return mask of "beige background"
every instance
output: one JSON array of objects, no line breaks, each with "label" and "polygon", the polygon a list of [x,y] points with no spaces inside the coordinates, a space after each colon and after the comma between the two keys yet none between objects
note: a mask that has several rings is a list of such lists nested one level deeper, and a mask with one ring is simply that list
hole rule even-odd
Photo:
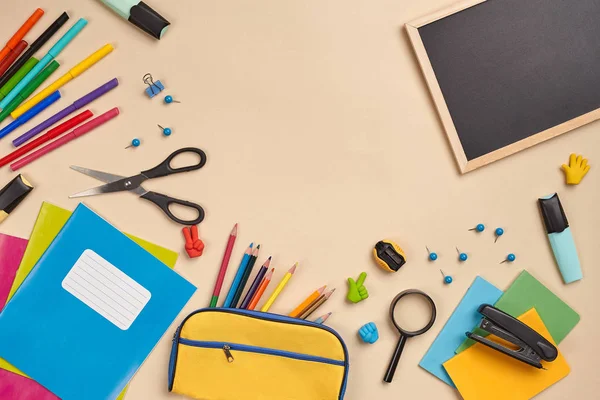
[{"label": "beige background", "polygon": [[[98,183],[67,168],[74,164],[126,175],[154,166],[176,148],[198,145],[208,153],[208,163],[201,171],[148,183],[146,187],[203,204],[208,214],[200,229],[207,250],[201,258],[191,261],[183,253],[176,270],[199,288],[182,315],[208,304],[229,229],[237,221],[241,227],[225,286],[229,283],[245,247],[251,241],[262,243],[261,260],[272,253],[278,279],[296,259],[302,265],[273,310],[286,313],[316,287],[327,284],[339,290],[321,311],[335,312],[328,324],[343,334],[352,357],[347,399],[439,398],[454,399],[459,395],[416,365],[476,275],[481,275],[503,289],[525,268],[532,272],[581,314],[582,321],[560,346],[572,368],[572,374],[538,398],[542,399],[593,398],[600,388],[597,372],[599,273],[596,267],[597,250],[600,142],[597,122],[463,176],[459,174],[402,24],[450,4],[452,0],[402,1],[215,1],[153,1],[149,3],[174,24],[162,41],[155,41],[93,0],[20,0],[0,12],[0,36],[4,41],[38,5],[48,12],[27,39],[34,38],[65,9],[72,15],[69,25],[82,16],[90,23],[58,58],[62,65],[54,78],[109,41],[117,50],[62,90],[64,98],[43,113],[45,118],[116,75],[121,86],[89,107],[97,114],[117,105],[123,113],[112,122],[25,168],[24,172],[37,188],[2,226],[2,232],[27,237],[43,200],[73,209],[77,203],[66,196]],[[419,288],[432,295],[438,306],[438,321],[429,333],[409,341],[392,385],[383,385],[382,378],[397,337],[387,319],[388,304],[395,294],[407,288]],[[179,229],[150,204],[124,193],[87,199],[87,203],[118,227],[181,252],[183,240]],[[536,206],[537,197],[559,191],[573,229],[585,275],[584,281],[565,286],[554,262]],[[167,364],[173,325],[134,378],[128,400],[178,398],[167,392]],[[407,251],[409,262],[399,273],[390,276],[376,267],[369,253],[376,240],[393,237]],[[572,151],[586,154],[594,168],[579,187],[566,187],[559,167]],[[345,302],[346,278],[365,270],[371,298],[355,306]],[[142,94],[145,87],[141,78],[150,71],[181,104],[163,105],[161,96],[150,101]],[[359,342],[356,329],[370,320],[379,324],[381,340],[370,347]],[[435,265],[426,261],[425,245],[441,254]],[[470,253],[469,261],[459,266],[454,246]],[[482,236],[466,231],[481,221],[489,227]],[[494,245],[492,229],[501,225],[507,233]],[[518,255],[514,265],[498,264],[510,251]],[[171,138],[162,137],[156,123],[174,128]],[[444,287],[439,269],[454,276],[454,284]],[[123,150],[134,136],[144,141],[140,148]],[[7,182],[14,174],[3,168],[0,181]],[[7,138],[0,143],[2,154],[11,148]],[[40,116],[17,133],[42,121]]]}]

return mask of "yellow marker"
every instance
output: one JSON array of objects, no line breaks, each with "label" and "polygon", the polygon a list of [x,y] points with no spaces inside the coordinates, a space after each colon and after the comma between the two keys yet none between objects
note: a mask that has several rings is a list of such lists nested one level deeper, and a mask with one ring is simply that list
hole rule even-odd
[{"label": "yellow marker", "polygon": [[107,55],[113,50],[113,46],[111,44],[107,44],[89,56],[71,69],[65,74],[55,81],[19,107],[10,114],[15,119],[24,113],[54,92],[73,79],[91,67]]},{"label": "yellow marker", "polygon": [[283,290],[286,285],[293,275],[297,267],[298,263],[295,263],[293,267],[286,273],[274,291],[266,302],[261,309],[262,312],[267,312],[273,304],[276,299],[280,294]]}]

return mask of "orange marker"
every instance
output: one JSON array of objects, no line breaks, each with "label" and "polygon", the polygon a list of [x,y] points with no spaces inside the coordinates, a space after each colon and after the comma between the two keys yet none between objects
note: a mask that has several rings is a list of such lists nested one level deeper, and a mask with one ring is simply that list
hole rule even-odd
[{"label": "orange marker", "polygon": [[288,315],[291,317],[296,318],[308,307],[315,301],[319,298],[326,288],[326,286],[323,286],[315,291],[298,306]]},{"label": "orange marker", "polygon": [[261,283],[258,289],[247,308],[249,310],[254,310],[272,279],[272,276],[274,272],[274,269],[271,269],[267,274]]},{"label": "orange marker", "polygon": [[17,31],[10,39],[2,50],[0,50],[0,61],[6,57],[9,53],[15,49],[15,48],[27,33],[31,30],[33,26],[37,23],[44,13],[42,9],[38,8]]}]

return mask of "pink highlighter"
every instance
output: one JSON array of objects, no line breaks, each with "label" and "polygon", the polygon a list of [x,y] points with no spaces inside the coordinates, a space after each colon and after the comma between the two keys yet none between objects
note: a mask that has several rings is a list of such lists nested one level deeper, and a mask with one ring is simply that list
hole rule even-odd
[{"label": "pink highlighter", "polygon": [[58,139],[26,156],[10,165],[11,170],[15,171],[25,166],[46,154],[58,148],[83,135],[119,115],[119,109],[116,107],[83,124]]}]

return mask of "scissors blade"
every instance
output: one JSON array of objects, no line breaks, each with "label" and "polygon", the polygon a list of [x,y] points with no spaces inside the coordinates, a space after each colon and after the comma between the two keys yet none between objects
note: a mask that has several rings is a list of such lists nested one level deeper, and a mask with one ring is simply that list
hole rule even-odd
[{"label": "scissors blade", "polygon": [[[146,192],[140,185],[148,178],[141,174],[131,177],[127,177],[93,188],[69,196],[69,198],[74,198],[91,196],[95,195],[125,191],[132,191],[140,196]],[[142,189],[140,191],[136,189]]]},{"label": "scissors blade", "polygon": [[105,183],[109,183],[114,182],[121,179],[126,178],[125,176],[117,175],[104,172],[87,168],[72,165],[70,167],[71,169],[86,175],[92,177]]}]

